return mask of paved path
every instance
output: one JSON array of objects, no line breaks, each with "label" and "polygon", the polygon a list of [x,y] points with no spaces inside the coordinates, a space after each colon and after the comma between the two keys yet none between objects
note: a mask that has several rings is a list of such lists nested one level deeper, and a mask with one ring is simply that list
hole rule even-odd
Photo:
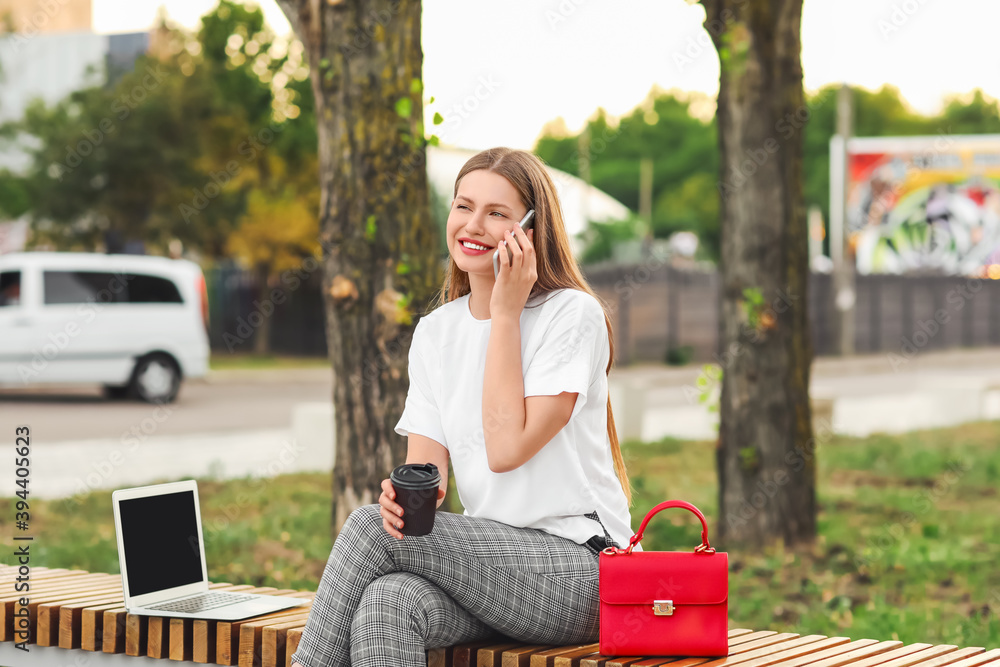
[{"label": "paved path", "polygon": [[[817,408],[814,418],[827,421],[837,433],[862,436],[877,432],[898,433],[916,429],[946,426],[983,419],[1000,419],[1000,349],[983,349],[921,354],[902,362],[884,355],[863,356],[846,359],[824,358],[814,362],[811,380],[811,395]],[[697,400],[696,380],[704,373],[701,367],[670,368],[650,365],[626,368],[612,374],[612,402],[617,422],[619,413],[626,417],[620,428],[647,441],[667,436],[696,439],[714,439],[717,433],[715,416],[709,414]],[[635,411],[636,403],[642,406],[642,417],[626,418]],[[711,381],[713,374],[704,374]]]},{"label": "paved path", "polygon": [[[205,380],[187,382],[176,403],[160,408],[137,403],[104,401],[96,388],[34,387],[24,390],[0,389],[0,438],[12,443],[16,424],[28,424],[32,430],[32,489],[37,497],[61,497],[96,488],[117,488],[188,476],[231,478],[308,470],[330,470],[333,464],[331,412],[332,371],[322,368],[275,371],[266,370],[215,372]],[[862,435],[876,431],[896,432],[988,418],[1000,419],[1000,348],[920,354],[894,369],[886,355],[819,360],[813,365],[812,392],[814,399],[827,399],[827,414],[817,410],[817,419],[828,419],[837,432]],[[645,365],[612,370],[612,399],[619,428],[648,441],[663,436],[712,440],[716,432],[712,419],[696,398],[695,382],[702,371],[700,366],[678,368]],[[13,472],[7,462],[0,486],[9,497],[13,492]]]}]

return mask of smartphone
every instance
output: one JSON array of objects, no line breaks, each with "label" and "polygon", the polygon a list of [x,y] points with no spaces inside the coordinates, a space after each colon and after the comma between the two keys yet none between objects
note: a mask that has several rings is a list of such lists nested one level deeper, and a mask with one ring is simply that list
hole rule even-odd
[{"label": "smartphone", "polygon": [[[528,211],[524,217],[519,223],[522,230],[526,232],[534,226],[534,209]],[[502,248],[498,248],[493,257],[494,274],[496,279],[499,273],[500,259],[500,255]],[[512,261],[513,256],[509,249],[507,251],[508,255],[507,262]]]}]

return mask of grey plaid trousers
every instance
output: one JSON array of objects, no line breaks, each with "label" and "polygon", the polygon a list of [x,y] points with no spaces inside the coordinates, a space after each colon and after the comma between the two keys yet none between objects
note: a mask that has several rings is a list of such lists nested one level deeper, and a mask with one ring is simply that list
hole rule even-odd
[{"label": "grey plaid trousers", "polygon": [[438,511],[431,534],[394,539],[384,530],[378,504],[362,505],[349,516],[333,546],[298,647],[291,660],[307,667],[339,667],[349,665],[407,667],[426,666],[426,649],[495,637],[535,643],[567,644],[597,641],[599,614],[598,583],[598,550],[537,529],[519,528],[491,520]]}]

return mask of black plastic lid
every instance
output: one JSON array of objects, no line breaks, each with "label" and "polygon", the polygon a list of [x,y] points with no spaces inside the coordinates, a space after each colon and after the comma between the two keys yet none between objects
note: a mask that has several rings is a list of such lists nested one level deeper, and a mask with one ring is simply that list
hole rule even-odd
[{"label": "black plastic lid", "polygon": [[422,489],[431,488],[440,484],[441,477],[437,466],[431,463],[423,464],[404,464],[397,467],[392,471],[390,478],[393,485],[409,489]]}]

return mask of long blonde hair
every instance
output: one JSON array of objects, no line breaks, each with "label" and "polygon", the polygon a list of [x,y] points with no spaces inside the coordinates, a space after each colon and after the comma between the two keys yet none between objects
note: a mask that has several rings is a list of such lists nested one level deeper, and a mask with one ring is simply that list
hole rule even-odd
[{"label": "long blonde hair", "polygon": [[[610,373],[614,358],[614,335],[606,303],[594,292],[581,272],[571,251],[556,190],[540,158],[530,152],[504,147],[483,150],[468,160],[457,175],[453,196],[457,196],[460,182],[465,175],[474,170],[485,169],[505,177],[518,190],[523,206],[535,210],[533,244],[536,251],[537,278],[529,296],[529,301],[535,297],[562,288],[578,289],[591,295],[602,305],[609,338],[610,352],[606,372]],[[438,293],[432,309],[470,293],[471,289],[468,274],[457,267],[450,253],[443,287]],[[607,427],[615,470],[629,505],[632,505],[632,492],[616,429],[609,395],[607,406]]]}]

